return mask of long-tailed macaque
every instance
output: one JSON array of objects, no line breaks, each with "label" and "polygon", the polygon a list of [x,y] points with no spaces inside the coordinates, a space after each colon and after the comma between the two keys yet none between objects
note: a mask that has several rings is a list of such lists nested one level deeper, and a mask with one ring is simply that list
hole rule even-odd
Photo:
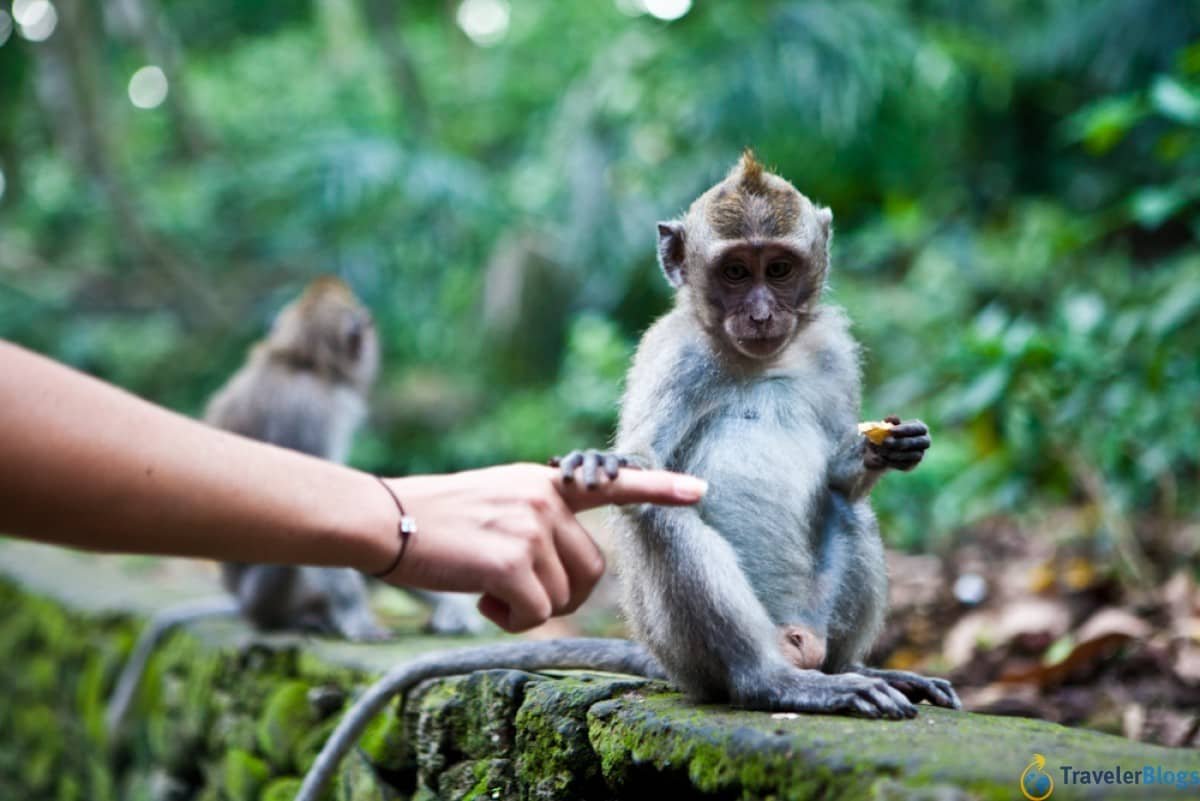
[{"label": "long-tailed macaque", "polygon": [[681,219],[658,224],[659,263],[676,291],[675,308],[645,332],[627,379],[614,454],[574,452],[561,462],[565,478],[581,468],[585,483],[595,483],[601,470],[614,477],[622,464],[690,473],[709,480],[711,489],[697,507],[626,507],[617,515],[618,565],[625,586],[626,614],[638,638],[656,656],[671,679],[692,698],[752,708],[905,717],[915,714],[915,700],[956,708],[959,704],[948,682],[904,672],[871,670],[861,665],[884,620],[887,578],[882,545],[866,495],[885,470],[915,468],[932,441],[923,422],[897,423],[880,445],[869,443],[857,430],[860,399],[859,353],[843,311],[820,300],[828,275],[832,216],[746,153],[726,178],[696,200]]},{"label": "long-tailed macaque", "polygon": [[[211,400],[204,419],[220,429],[341,463],[347,457],[353,435],[365,417],[367,395],[379,369],[379,345],[371,315],[342,281],[329,276],[312,281],[303,294],[278,314],[268,335],[252,348],[245,363]],[[165,609],[147,624],[118,680],[107,713],[110,732],[119,730],[156,644],[175,627],[200,618],[238,614],[260,629],[310,631],[359,641],[387,637],[369,607],[365,578],[349,568],[223,563],[222,581],[232,598],[204,599]],[[471,595],[423,592],[414,593],[433,604],[430,627],[437,633],[477,632],[485,626]]]},{"label": "long-tailed macaque", "polygon": [[392,697],[422,679],[486,668],[579,667],[666,676],[695,701],[723,701],[748,709],[846,713],[870,717],[911,718],[920,700],[957,709],[960,704],[949,682],[900,671],[870,670],[860,663],[882,625],[887,596],[882,544],[866,495],[886,469],[913,469],[931,444],[928,429],[918,421],[895,423],[881,444],[871,444],[857,431],[860,397],[858,349],[841,310],[820,301],[828,273],[832,216],[746,153],[725,179],[699,197],[680,220],[658,224],[660,263],[676,292],[674,309],[646,331],[629,372],[614,452],[576,451],[551,462],[589,487],[629,466],[688,472],[709,480],[710,489],[697,507],[631,506],[619,511],[617,561],[625,588],[625,612],[641,645],[618,641],[531,642],[428,656],[393,669],[349,709],[308,774],[296,801],[314,801],[366,724]]},{"label": "long-tailed macaque", "polygon": [[[300,298],[280,311],[268,336],[252,349],[246,363],[211,400],[204,418],[215,427],[340,463],[346,460],[353,435],[367,413],[367,395],[379,369],[379,347],[372,316],[343,282],[330,276],[314,280]],[[222,566],[223,584],[237,600],[241,614],[260,629],[300,629],[341,636],[355,641],[386,637],[369,609],[364,577],[352,569],[226,563]],[[418,592],[434,606],[430,627],[437,633],[479,632],[484,625],[471,597],[463,594]]]},{"label": "long-tailed macaque", "polygon": [[[378,371],[379,349],[372,317],[343,282],[330,276],[315,280],[298,299],[280,311],[267,337],[251,350],[246,362],[209,403],[204,419],[213,426],[259,440],[334,461],[345,461],[353,435],[367,414],[366,397]],[[377,639],[387,636],[369,609],[365,579],[355,569],[223,563],[222,582],[237,601],[240,614],[258,628],[305,630],[360,640]]]}]

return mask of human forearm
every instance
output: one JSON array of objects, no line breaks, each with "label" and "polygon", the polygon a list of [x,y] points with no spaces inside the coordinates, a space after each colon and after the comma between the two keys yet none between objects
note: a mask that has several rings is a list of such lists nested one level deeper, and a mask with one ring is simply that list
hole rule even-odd
[{"label": "human forearm", "polygon": [[0,531],[92,549],[204,557],[235,561],[340,565],[375,571],[388,564],[395,549],[395,507],[373,478],[358,471],[223,432],[162,409],[115,388],[9,344],[0,344]]}]

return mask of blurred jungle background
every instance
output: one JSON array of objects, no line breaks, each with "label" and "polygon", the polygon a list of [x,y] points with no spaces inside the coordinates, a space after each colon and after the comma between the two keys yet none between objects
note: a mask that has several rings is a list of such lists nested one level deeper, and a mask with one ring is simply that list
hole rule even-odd
[{"label": "blurred jungle background", "polygon": [[[877,656],[893,665],[951,672],[972,708],[1035,715],[1177,745],[1200,743],[1200,609],[1195,585],[1200,526],[1200,3],[1187,0],[870,1],[510,0],[263,0],[17,0],[0,4],[0,334],[188,414],[197,414],[283,304],[319,273],[342,275],[374,310],[385,345],[384,373],[352,462],[384,474],[451,470],[516,459],[534,460],[610,437],[622,375],[639,334],[671,301],[654,259],[654,221],[671,217],[723,173],[745,145],[836,214],[831,299],[847,307],[865,348],[865,420],[893,412],[930,422],[936,444],[919,471],[885,480],[874,496],[893,555],[894,614]],[[612,626],[583,620],[557,630]]]}]

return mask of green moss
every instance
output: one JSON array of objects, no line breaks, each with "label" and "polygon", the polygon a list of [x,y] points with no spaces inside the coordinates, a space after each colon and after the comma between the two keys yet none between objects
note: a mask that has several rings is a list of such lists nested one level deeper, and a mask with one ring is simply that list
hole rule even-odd
[{"label": "green moss", "polygon": [[334,798],[338,801],[390,801],[396,796],[379,778],[372,767],[363,755],[355,752],[348,755],[342,764],[336,779]]},{"label": "green moss", "polygon": [[397,711],[397,703],[393,702],[379,715],[368,726],[359,742],[359,747],[372,763],[386,770],[400,770],[408,764],[406,757],[412,751],[408,746],[403,720]]},{"label": "green moss", "polygon": [[301,681],[287,681],[276,689],[267,703],[256,731],[259,749],[265,754],[276,769],[283,771],[291,769],[294,763],[294,751],[309,728],[315,721],[315,714],[308,702],[308,686]]},{"label": "green moss", "polygon": [[260,793],[258,801],[292,801],[299,790],[303,781],[299,778],[290,776],[272,779]]},{"label": "green moss", "polygon": [[507,759],[482,759],[461,762],[448,769],[438,779],[438,797],[446,801],[472,801],[476,799],[507,799],[521,797],[520,787],[514,780],[512,762]]},{"label": "green moss", "polygon": [[228,752],[225,757],[222,783],[225,797],[230,801],[256,801],[260,792],[270,776],[270,769],[265,761],[245,751],[235,749]]},{"label": "green moss", "polygon": [[601,780],[599,762],[589,740],[586,719],[588,710],[593,704],[645,684],[644,680],[609,679],[603,680],[578,674],[557,680],[533,682],[526,687],[525,700],[516,716],[517,746],[516,771],[521,783],[528,788],[528,797],[536,799],[552,799],[597,793]]},{"label": "green moss", "polygon": [[[556,679],[514,671],[487,671],[425,683],[373,723],[329,790],[328,800],[377,801],[393,792],[372,767],[372,762],[413,799],[454,798],[587,799],[701,794],[721,799],[871,799],[875,801],[944,801],[965,792],[978,799],[1012,799],[1017,778],[1035,750],[1055,765],[1160,764],[1172,770],[1200,770],[1200,754],[1154,747],[1029,720],[970,715],[926,708],[914,721],[885,722],[821,716],[784,717],[687,704],[655,683],[569,672]],[[391,646],[355,646],[285,637],[257,638],[247,648],[244,629],[191,626],[168,639],[152,661],[152,672],[128,738],[114,762],[96,745],[99,719],[124,652],[140,622],[45,601],[0,579],[0,641],[12,656],[0,659],[0,683],[8,694],[0,709],[0,798],[148,801],[169,792],[201,801],[281,801],[292,796],[297,779],[337,722],[328,705],[310,703],[308,688],[359,688],[371,683],[379,663],[404,652]],[[1129,798],[1122,788],[1094,788],[1096,798]],[[1074,788],[1059,786],[1054,799],[1071,799]]]}]

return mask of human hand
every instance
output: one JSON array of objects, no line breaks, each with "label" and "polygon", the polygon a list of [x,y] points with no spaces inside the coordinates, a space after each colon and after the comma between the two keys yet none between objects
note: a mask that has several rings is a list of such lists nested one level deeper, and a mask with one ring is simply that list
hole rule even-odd
[{"label": "human hand", "polygon": [[533,627],[553,616],[572,612],[583,602],[603,573],[605,564],[601,553],[574,513],[605,504],[651,503],[683,506],[700,500],[706,485],[701,479],[660,471],[622,471],[618,478],[591,489],[563,481],[561,471],[534,464],[515,464],[445,475],[420,476],[387,480],[419,527],[398,567],[383,580],[397,585],[449,591],[482,592],[479,611],[502,628],[514,632]]}]

